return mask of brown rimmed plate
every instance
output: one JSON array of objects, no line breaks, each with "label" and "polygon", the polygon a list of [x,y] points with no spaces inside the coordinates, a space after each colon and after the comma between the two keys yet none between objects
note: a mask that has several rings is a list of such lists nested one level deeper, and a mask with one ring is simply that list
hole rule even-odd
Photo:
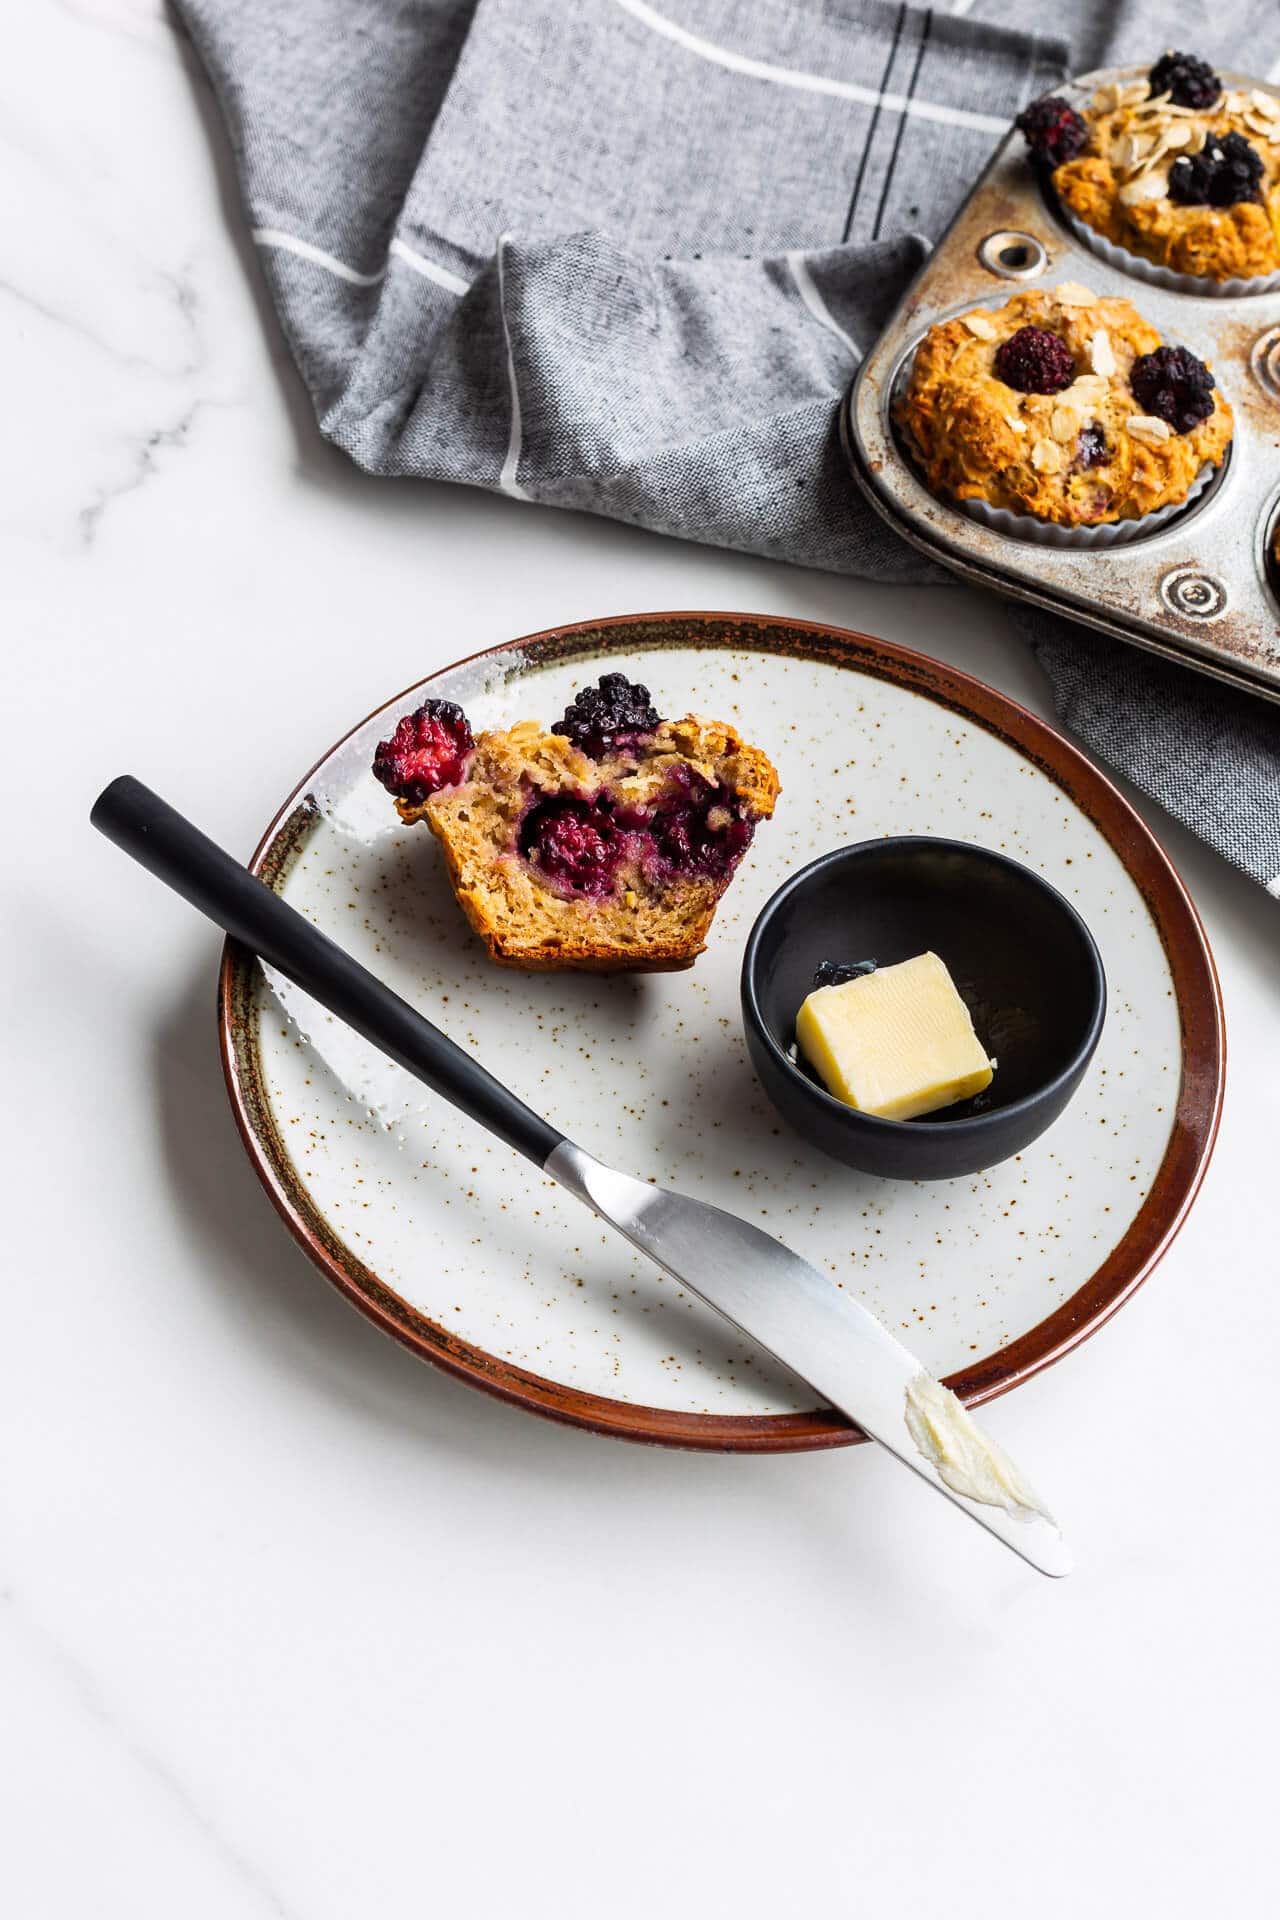
[{"label": "brown rimmed plate", "polygon": [[[1190,1208],[1211,1152],[1223,1090],[1221,999],[1202,927],[1166,854],[1128,802],[1066,739],[999,693],[924,656],[868,636],[780,618],[673,612],[600,621],[528,637],[435,674],[365,719],[300,782],[267,830],[252,867],[586,1146],[618,1164],[737,1209],[776,1232],[862,1298],[971,1404],[1008,1390],[1094,1332],[1152,1270]],[[717,1450],[784,1451],[847,1444],[861,1436],[695,1301],[645,1267],[558,1190],[241,953],[228,947],[220,979],[220,1039],[229,1092],[247,1151],[276,1207],[304,1249],[355,1306],[415,1352],[485,1390],[549,1416],[623,1437]],[[830,848],[883,833],[942,833],[999,848],[1037,868],[1073,899],[1098,939],[1111,988],[1107,1028],[1080,1095],[1050,1133],[1019,1159],[972,1179],[916,1186],[855,1175],[788,1134],[751,1076],[739,1023],[736,981],[743,941],[759,907],[787,874]],[[368,771],[374,744],[426,691],[464,703],[477,728],[531,715],[553,722],[575,689],[610,668],[647,682],[661,710],[730,717],[777,760],[785,793],[723,903],[708,950],[691,973],[649,977],[529,976],[490,967],[453,905],[429,835],[401,829]]]}]

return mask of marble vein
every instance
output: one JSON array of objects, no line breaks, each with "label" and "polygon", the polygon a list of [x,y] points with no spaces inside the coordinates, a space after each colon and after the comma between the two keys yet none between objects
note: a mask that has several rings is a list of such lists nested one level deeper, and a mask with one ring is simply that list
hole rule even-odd
[{"label": "marble vein", "polygon": [[15,1590],[8,1584],[0,1589],[0,1619],[53,1679],[74,1697],[80,1707],[128,1756],[135,1766],[163,1791],[234,1877],[256,1896],[263,1910],[277,1916],[277,1920],[303,1920],[296,1910],[289,1906],[265,1872],[253,1862],[211,1821],[173,1767],[132,1729],[109,1703],[92,1671],[20,1608]]},{"label": "marble vein", "polygon": [[140,8],[134,0],[54,0],[56,10],[76,27],[108,34],[147,53],[164,55],[172,52],[179,32],[178,24],[166,16],[162,0],[150,0],[150,4]]},{"label": "marble vein", "polygon": [[[48,304],[36,295],[10,281],[0,279],[0,297],[20,306],[40,320],[69,333],[122,368],[132,370],[158,372],[155,362],[144,357],[126,352],[114,346],[81,319]],[[187,373],[195,371],[195,367],[183,367],[178,372]]]},{"label": "marble vein", "polygon": [[[130,401],[125,418],[113,437],[123,441],[124,453],[118,474],[100,481],[74,513],[75,538],[82,547],[91,547],[112,504],[138,490],[161,469],[164,454],[185,448],[197,419],[204,409],[231,404],[226,399],[202,389],[211,361],[202,333],[200,293],[189,262],[173,267],[147,264],[138,274],[137,286],[170,310],[178,331],[170,336],[172,357],[168,363],[154,354],[143,353],[106,338],[79,303],[54,302],[17,281],[0,279],[0,299],[41,324],[79,342],[121,374],[148,377],[179,388],[179,398],[163,408],[137,379],[115,389]],[[152,417],[140,430],[133,430],[134,419]]]},{"label": "marble vein", "polygon": [[185,448],[197,417],[211,402],[198,398],[191,402],[172,424],[152,428],[140,438],[131,443],[126,472],[122,478],[99,486],[90,501],[77,514],[77,528],[81,544],[87,548],[94,544],[107,511],[121,499],[140,490],[160,468],[162,454],[169,450]]}]

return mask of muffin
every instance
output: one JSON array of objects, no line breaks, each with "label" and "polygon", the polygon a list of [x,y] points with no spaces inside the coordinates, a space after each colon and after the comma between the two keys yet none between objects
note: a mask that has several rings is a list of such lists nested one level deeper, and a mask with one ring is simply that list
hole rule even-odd
[{"label": "muffin", "polygon": [[372,768],[406,825],[423,821],[441,843],[451,885],[464,913],[496,962],[535,971],[660,971],[689,967],[703,949],[717,907],[759,824],[772,814],[780,784],[769,759],[727,724],[690,715],[679,721],[660,720],[646,688],[610,673],[577,696],[553,731],[532,720],[474,738],[463,711],[453,703],[431,699],[399,721],[390,739],[379,744]]},{"label": "muffin", "polygon": [[1226,90],[1213,70],[1193,56],[1170,51],[1141,79],[1105,84],[1082,114],[1059,96],[1040,100],[1020,115],[1017,123],[1066,212],[1105,240],[1171,272],[1219,282],[1268,276],[1280,270],[1280,97],[1260,89]]},{"label": "muffin", "polygon": [[980,308],[931,327],[914,356],[905,393],[894,411],[899,429],[930,490],[960,502],[979,502],[1060,526],[1083,528],[1145,516],[1184,501],[1202,469],[1221,465],[1232,435],[1232,413],[1205,364],[1184,348],[1167,346],[1126,299],[1098,295],[1070,281],[1055,288],[1021,292],[999,309]]}]

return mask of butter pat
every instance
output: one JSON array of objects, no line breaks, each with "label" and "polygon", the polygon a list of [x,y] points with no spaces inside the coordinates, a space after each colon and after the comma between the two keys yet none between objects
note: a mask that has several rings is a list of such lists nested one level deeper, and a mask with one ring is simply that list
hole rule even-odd
[{"label": "butter pat", "polygon": [[799,1050],[835,1097],[866,1114],[904,1121],[935,1111],[982,1091],[991,1083],[993,1067],[975,1032],[970,1015],[942,959],[930,952],[838,985],[818,988],[807,997],[796,1019],[796,1037]]}]

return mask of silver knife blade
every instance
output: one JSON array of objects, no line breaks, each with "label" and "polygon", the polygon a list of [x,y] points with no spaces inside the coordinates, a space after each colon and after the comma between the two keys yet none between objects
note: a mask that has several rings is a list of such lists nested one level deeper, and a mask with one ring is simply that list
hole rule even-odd
[{"label": "silver knife blade", "polygon": [[934,1460],[918,1449],[906,1420],[908,1387],[927,1375],[918,1360],[863,1306],[771,1235],[724,1210],[627,1175],[600,1162],[567,1140],[549,1156],[544,1170],[676,1280],[795,1373],[908,1467],[1041,1572],[1057,1578],[1071,1572],[1073,1561],[1060,1530],[1046,1513],[1021,1511],[1017,1514],[960,1493],[943,1479]]}]

